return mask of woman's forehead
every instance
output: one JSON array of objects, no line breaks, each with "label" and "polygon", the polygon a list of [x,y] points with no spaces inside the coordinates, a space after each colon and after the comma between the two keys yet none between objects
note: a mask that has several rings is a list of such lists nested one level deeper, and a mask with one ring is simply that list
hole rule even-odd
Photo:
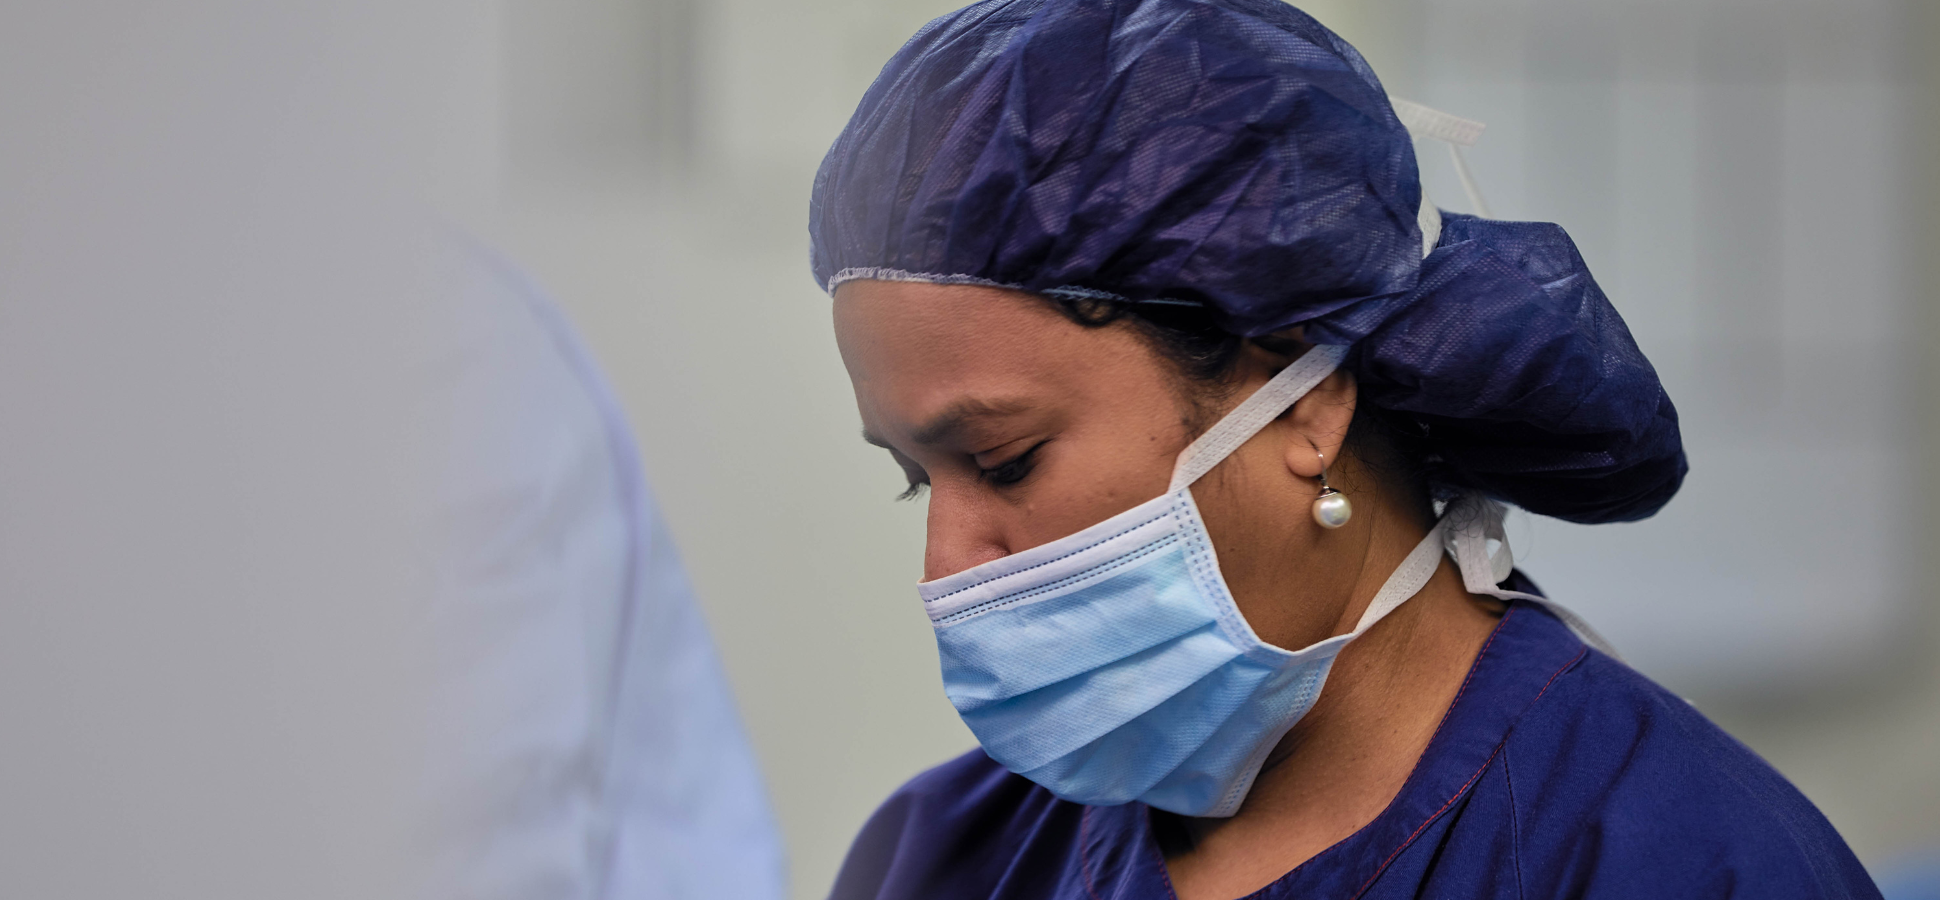
[{"label": "woman's forehead", "polygon": [[838,341],[871,434],[928,443],[972,427],[1057,406],[1094,402],[1105,394],[1143,394],[1165,390],[1169,384],[1154,355],[1134,332],[1121,326],[1089,327],[1076,323],[1047,301],[1019,292],[971,286],[852,281],[837,288],[835,318]]},{"label": "woman's forehead", "polygon": [[1087,327],[1072,320],[1048,301],[1022,292],[987,287],[879,281],[848,282],[837,289],[834,314],[838,342],[852,376],[860,380],[924,378],[999,380],[1028,374],[1032,380],[1055,380],[1123,368],[1144,361],[1125,353],[1128,346],[1142,343],[1124,328]]}]

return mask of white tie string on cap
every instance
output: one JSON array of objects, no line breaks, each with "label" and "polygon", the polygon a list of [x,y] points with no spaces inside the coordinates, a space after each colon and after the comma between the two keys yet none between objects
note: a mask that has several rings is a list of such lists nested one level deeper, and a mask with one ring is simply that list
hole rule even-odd
[{"label": "white tie string on cap", "polygon": [[[1431,138],[1446,143],[1458,178],[1475,214],[1483,218],[1493,218],[1460,151],[1461,147],[1474,145],[1485,128],[1484,124],[1445,113],[1415,102],[1391,96],[1389,100],[1398,118],[1414,139]],[[1424,255],[1431,251],[1439,238],[1441,223],[1439,214],[1424,192],[1419,217],[1424,238]]]},{"label": "white tie string on cap", "polygon": [[[1456,561],[1468,592],[1508,600],[1524,600],[1543,605],[1586,643],[1612,657],[1621,659],[1614,646],[1579,615],[1553,600],[1534,594],[1500,588],[1499,583],[1509,577],[1514,565],[1513,553],[1506,536],[1504,506],[1477,493],[1468,493],[1450,502],[1442,518],[1445,549]],[[1492,554],[1486,545],[1492,540],[1498,543],[1499,549]]]}]

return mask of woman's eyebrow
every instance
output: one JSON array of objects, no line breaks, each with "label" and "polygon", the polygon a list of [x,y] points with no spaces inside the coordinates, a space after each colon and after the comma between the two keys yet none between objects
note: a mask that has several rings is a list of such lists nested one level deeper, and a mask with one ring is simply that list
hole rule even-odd
[{"label": "woman's eyebrow", "polygon": [[[990,400],[971,398],[956,402],[912,432],[911,439],[915,444],[932,445],[944,442],[957,435],[968,426],[982,420],[1012,416],[1030,410],[1033,404],[1018,398],[1009,398]],[[866,443],[891,450],[891,444],[865,428],[861,436]]]},{"label": "woman's eyebrow", "polygon": [[991,400],[972,398],[956,402],[912,433],[912,440],[919,444],[931,445],[943,442],[959,434],[966,426],[982,420],[1012,416],[1029,410],[1033,405],[1017,397]]}]

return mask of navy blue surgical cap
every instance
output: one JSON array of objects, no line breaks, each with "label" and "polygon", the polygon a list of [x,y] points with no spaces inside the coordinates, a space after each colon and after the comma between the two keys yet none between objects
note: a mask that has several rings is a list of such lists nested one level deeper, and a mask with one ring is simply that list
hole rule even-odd
[{"label": "navy blue surgical cap", "polygon": [[810,216],[813,273],[825,290],[857,278],[994,285],[1053,295],[1198,304],[1231,333],[1253,337],[1301,325],[1307,341],[1353,346],[1347,361],[1365,402],[1407,415],[1420,425],[1450,487],[1475,489],[1538,513],[1580,522],[1630,521],[1654,514],[1676,492],[1686,470],[1676,412],[1650,365],[1560,226],[1444,214],[1437,244],[1424,258],[1419,178],[1411,140],[1372,70],[1352,47],[1299,10],[1274,0],[990,0],[933,20],[891,59],[828,154],[816,178]]}]

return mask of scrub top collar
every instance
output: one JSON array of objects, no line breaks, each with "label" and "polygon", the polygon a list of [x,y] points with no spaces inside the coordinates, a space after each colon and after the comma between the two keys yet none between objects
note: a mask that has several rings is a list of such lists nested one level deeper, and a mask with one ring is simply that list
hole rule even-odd
[{"label": "scrub top collar", "polygon": [[[1569,628],[1536,604],[1518,601],[1510,605],[1483,648],[1416,767],[1388,807],[1365,827],[1305,862],[1248,898],[1361,897],[1419,840],[1433,840],[1497,757],[1519,718],[1539,700],[1559,676],[1579,663],[1590,650]],[[1083,808],[1080,871],[1092,896],[1175,896],[1151,824],[1149,806],[1134,803],[1111,807]]]}]

